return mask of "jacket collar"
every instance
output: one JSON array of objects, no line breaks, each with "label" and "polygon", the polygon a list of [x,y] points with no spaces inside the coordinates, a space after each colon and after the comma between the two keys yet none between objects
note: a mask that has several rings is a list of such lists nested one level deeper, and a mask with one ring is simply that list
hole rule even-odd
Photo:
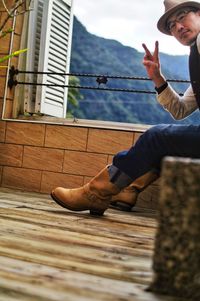
[{"label": "jacket collar", "polygon": [[197,37],[196,44],[197,42],[197,48],[200,55],[200,32]]}]

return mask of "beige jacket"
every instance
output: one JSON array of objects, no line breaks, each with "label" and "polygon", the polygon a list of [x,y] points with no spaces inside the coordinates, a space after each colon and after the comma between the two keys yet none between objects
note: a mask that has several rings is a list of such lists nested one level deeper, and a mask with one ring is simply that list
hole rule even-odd
[{"label": "beige jacket", "polygon": [[[156,97],[158,101],[164,108],[166,110],[173,116],[173,118],[178,120],[186,117],[196,110],[198,107],[191,85],[189,87],[185,92],[183,96],[179,96],[175,91],[169,84],[167,88]],[[199,53],[200,53],[200,33],[197,38],[197,45]]]}]

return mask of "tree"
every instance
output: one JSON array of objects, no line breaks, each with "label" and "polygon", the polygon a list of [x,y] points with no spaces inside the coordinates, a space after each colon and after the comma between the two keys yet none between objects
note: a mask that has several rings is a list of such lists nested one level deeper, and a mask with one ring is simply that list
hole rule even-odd
[{"label": "tree", "polygon": [[70,118],[74,116],[74,109],[78,107],[79,103],[79,100],[83,99],[83,95],[82,95],[77,87],[80,85],[80,81],[78,77],[74,76],[70,76],[69,79],[69,86],[74,86],[70,88],[69,87],[68,94],[68,101],[69,103],[66,117],[69,118]]}]

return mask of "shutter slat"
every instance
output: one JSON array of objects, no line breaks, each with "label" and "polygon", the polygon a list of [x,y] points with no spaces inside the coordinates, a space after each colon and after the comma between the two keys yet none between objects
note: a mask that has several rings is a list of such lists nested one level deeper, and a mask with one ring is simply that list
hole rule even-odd
[{"label": "shutter slat", "polygon": [[57,14],[54,10],[52,17],[52,21],[57,22],[59,22],[59,25],[63,27],[64,29],[68,29],[69,27],[69,22],[67,22],[66,18],[62,18],[62,15]]},{"label": "shutter slat", "polygon": [[50,61],[49,62],[49,66],[56,68],[53,70],[57,70],[55,72],[59,73],[63,72],[61,73],[65,73],[66,69],[66,66],[63,66],[59,64],[52,60]]},{"label": "shutter slat", "polygon": [[66,56],[67,50],[67,46],[65,49],[64,45],[60,45],[62,44],[60,43],[55,39],[54,40],[52,36],[51,38],[51,44],[49,48],[50,48],[56,51],[57,53],[58,49],[60,54],[61,52],[64,56],[65,58]]},{"label": "shutter slat", "polygon": [[50,37],[53,41],[55,41],[61,45],[63,49],[63,45],[65,48],[64,47],[65,51],[67,49],[68,39],[68,35],[65,36],[61,35],[61,33],[57,30],[55,28],[53,29],[52,30]]},{"label": "shutter slat", "polygon": [[[64,88],[63,91],[58,91],[53,88],[55,87],[48,87],[48,89],[46,91],[46,96],[49,92],[50,95],[52,95],[52,97],[54,97],[56,101],[62,100],[64,95]],[[49,91],[48,90],[49,88]]]},{"label": "shutter slat", "polygon": [[46,99],[53,101],[57,103],[62,104],[63,102],[63,94],[62,97],[58,98],[60,97],[53,95],[53,93],[49,93],[52,91],[46,91]]},{"label": "shutter slat", "polygon": [[67,29],[63,28],[61,24],[60,26],[58,19],[57,21],[53,19],[52,22],[52,26],[53,24],[52,29],[53,29],[58,31],[60,36],[68,36],[68,33]]},{"label": "shutter slat", "polygon": [[[64,60],[63,60],[57,56],[56,56],[50,52],[49,55],[50,60],[56,63],[57,64],[61,64],[62,65]],[[65,61],[66,63],[66,59],[65,57]],[[59,55],[59,53],[56,54]],[[66,68],[65,69],[66,71]]]},{"label": "shutter slat", "polygon": [[59,85],[64,85],[65,83],[65,78],[61,76],[57,76],[57,78],[54,74],[54,76],[49,75],[47,81],[47,82],[52,83]]},{"label": "shutter slat", "polygon": [[[58,56],[58,52],[51,47],[49,49],[49,54],[54,56]],[[59,59],[61,60],[65,60],[66,58],[66,51],[65,53],[59,52]]]}]

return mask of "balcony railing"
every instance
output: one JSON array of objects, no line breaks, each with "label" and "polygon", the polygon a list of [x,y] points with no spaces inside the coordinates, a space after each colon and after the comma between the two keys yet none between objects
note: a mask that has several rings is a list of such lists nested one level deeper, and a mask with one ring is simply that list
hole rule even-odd
[{"label": "balcony railing", "polygon": [[[25,71],[19,70],[12,66],[9,71],[9,76],[8,85],[10,89],[14,86],[19,85],[32,85],[36,86],[59,87],[64,87],[81,89],[94,90],[104,91],[121,92],[135,93],[152,94],[156,94],[156,92],[151,90],[130,89],[124,88],[119,88],[105,87],[110,79],[121,80],[132,80],[147,81],[151,81],[151,79],[144,77],[125,76],[105,75],[93,74],[71,73],[65,73],[47,72],[43,72]],[[96,78],[96,82],[98,86],[73,85],[70,84],[66,85],[52,84],[33,82],[19,81],[17,79],[17,75],[20,74],[26,74],[45,75],[68,76],[85,77],[90,78]],[[191,82],[189,80],[167,79],[168,82],[183,83],[187,83]],[[184,95],[181,93],[179,93],[179,95]],[[104,86],[103,87],[100,85],[104,84]]]}]

